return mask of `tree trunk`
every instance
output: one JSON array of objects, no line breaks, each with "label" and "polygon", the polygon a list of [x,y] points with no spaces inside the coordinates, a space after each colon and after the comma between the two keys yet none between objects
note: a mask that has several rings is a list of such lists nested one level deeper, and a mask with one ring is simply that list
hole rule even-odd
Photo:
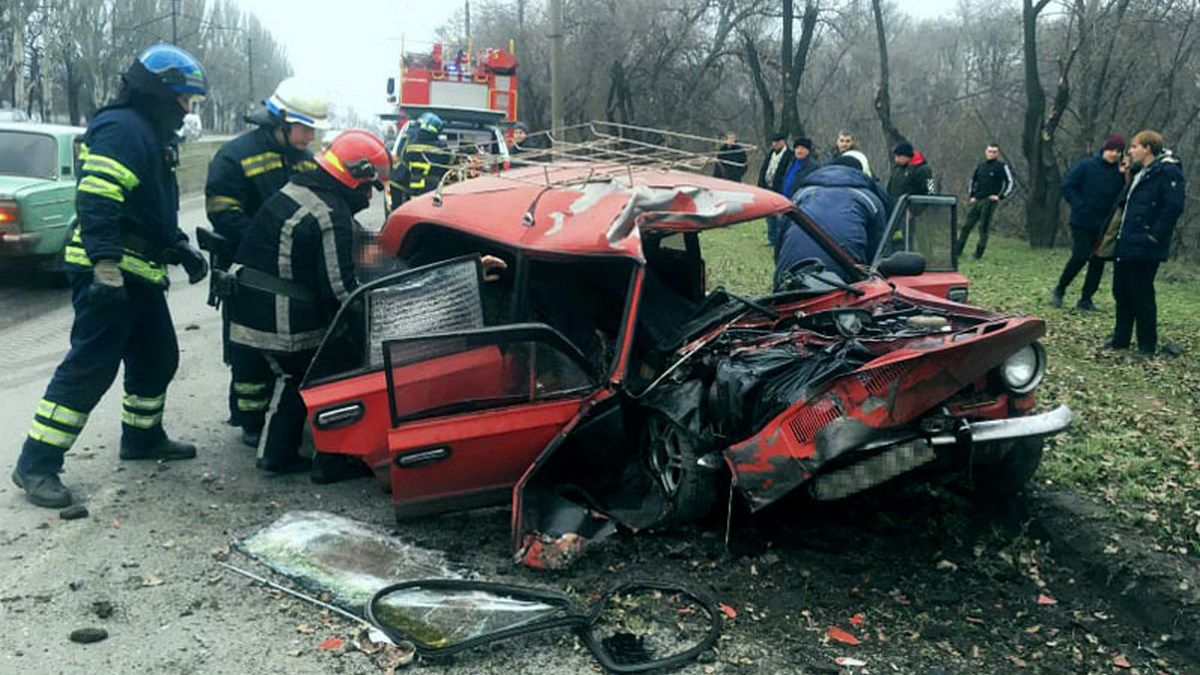
[{"label": "tree trunk", "polygon": [[904,140],[904,135],[897,129],[892,120],[889,84],[890,77],[886,33],[882,13],[880,0],[872,0],[872,8],[877,40],[880,64],[880,77],[879,86],[874,102],[874,106],[888,147],[890,148]]},{"label": "tree trunk", "polygon": [[746,32],[741,33],[743,45],[742,57],[749,70],[753,84],[760,100],[762,115],[762,132],[764,143],[768,143],[776,132],[775,110],[773,99],[766,81],[757,49],[752,36]]}]

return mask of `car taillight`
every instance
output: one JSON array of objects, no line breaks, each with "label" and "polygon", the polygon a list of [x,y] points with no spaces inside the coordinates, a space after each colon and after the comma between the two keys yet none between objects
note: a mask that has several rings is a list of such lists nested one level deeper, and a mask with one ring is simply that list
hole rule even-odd
[{"label": "car taillight", "polygon": [[21,233],[20,222],[18,205],[14,202],[6,201],[0,201],[0,232],[7,233]]}]

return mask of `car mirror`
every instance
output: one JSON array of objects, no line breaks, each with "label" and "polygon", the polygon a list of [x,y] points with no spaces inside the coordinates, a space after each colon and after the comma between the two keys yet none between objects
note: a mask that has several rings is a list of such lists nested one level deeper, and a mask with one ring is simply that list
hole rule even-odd
[{"label": "car mirror", "polygon": [[899,251],[880,261],[876,267],[877,271],[885,277],[906,276],[917,276],[925,272],[927,263],[925,257],[920,253],[909,251]]},{"label": "car mirror", "polygon": [[383,589],[372,598],[368,606],[369,619],[392,636],[411,641],[421,655],[431,657],[447,656],[478,645],[559,626],[577,626],[587,620],[566,595],[554,592],[487,582],[445,579],[432,579],[402,583]]}]

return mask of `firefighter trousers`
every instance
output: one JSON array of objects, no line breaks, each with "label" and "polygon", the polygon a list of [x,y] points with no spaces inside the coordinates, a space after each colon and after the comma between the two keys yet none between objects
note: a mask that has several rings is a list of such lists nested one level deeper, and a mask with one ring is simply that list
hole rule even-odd
[{"label": "firefighter trousers", "polygon": [[272,463],[281,464],[295,459],[303,440],[304,426],[307,415],[305,406],[300,394],[300,384],[316,350],[308,350],[296,353],[278,353],[256,352],[269,363],[276,377],[273,397],[266,415],[264,430],[259,447],[259,457]]},{"label": "firefighter trousers", "polygon": [[265,415],[271,401],[275,377],[271,366],[259,351],[229,342],[228,337],[229,320],[227,311],[228,303],[223,308],[223,335],[227,362],[230,366],[231,376],[228,392],[228,402],[230,414],[230,424],[241,427],[248,431],[257,432],[263,428]]},{"label": "firefighter trousers", "polygon": [[81,432],[90,413],[114,381],[119,365],[124,364],[124,386],[121,445],[138,448],[155,445],[165,438],[162,422],[166,390],[177,369],[179,356],[177,339],[167,303],[165,289],[125,276],[125,299],[108,299],[89,292],[93,277],[91,269],[69,269],[67,273],[75,315],[70,335],[70,349],[54,373],[42,400],[37,404],[35,415],[18,461],[18,468],[25,474],[53,474],[62,470],[64,456]]}]

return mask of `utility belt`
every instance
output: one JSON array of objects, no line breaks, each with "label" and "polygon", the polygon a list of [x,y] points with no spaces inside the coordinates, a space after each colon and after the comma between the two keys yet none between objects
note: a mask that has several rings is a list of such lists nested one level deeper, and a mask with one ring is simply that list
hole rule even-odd
[{"label": "utility belt", "polygon": [[219,275],[228,276],[227,271],[232,264],[236,247],[233,241],[205,227],[198,227],[196,232],[198,245],[200,249],[208,253],[210,265],[208,304],[215,308],[220,308],[222,297],[219,286],[223,283]]},{"label": "utility belt", "polygon": [[309,303],[315,303],[319,300],[315,293],[303,285],[289,281],[259,270],[239,265],[235,265],[228,271],[214,269],[212,273],[213,281],[212,288],[217,298],[227,301],[237,296],[242,287]]},{"label": "utility belt", "polygon": [[[164,286],[168,285],[167,269],[154,251],[161,251],[151,247],[146,239],[130,233],[124,233],[122,239],[123,255],[117,266],[122,270],[155,285]],[[64,262],[88,268],[93,266],[84,246],[78,225],[73,231],[70,241],[64,248]]]}]

